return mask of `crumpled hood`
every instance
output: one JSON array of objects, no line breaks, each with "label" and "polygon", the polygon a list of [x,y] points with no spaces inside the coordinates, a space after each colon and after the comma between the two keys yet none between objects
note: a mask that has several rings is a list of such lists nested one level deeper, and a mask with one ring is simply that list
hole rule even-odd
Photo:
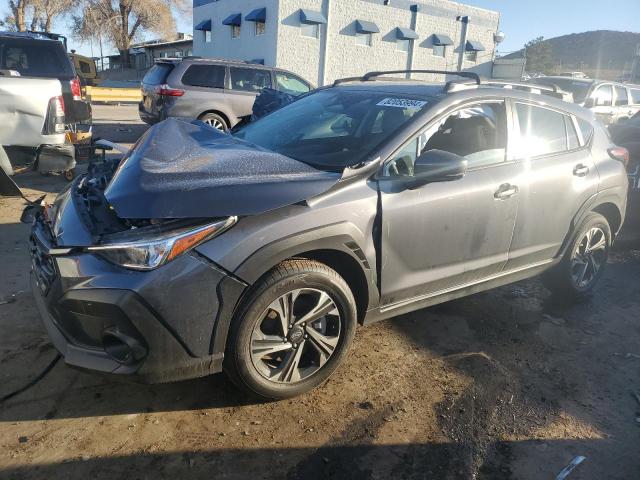
[{"label": "crumpled hood", "polygon": [[169,119],[156,125],[149,130],[121,163],[105,191],[105,197],[120,218],[134,219],[188,218],[254,215],[305,200],[326,191],[340,179],[340,173],[322,171],[290,158],[261,148],[215,130],[199,122],[188,123],[180,120]]}]

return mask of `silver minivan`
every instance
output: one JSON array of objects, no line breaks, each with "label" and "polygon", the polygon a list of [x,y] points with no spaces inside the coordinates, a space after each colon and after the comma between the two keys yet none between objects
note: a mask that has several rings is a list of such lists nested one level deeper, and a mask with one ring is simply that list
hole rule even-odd
[{"label": "silver minivan", "polygon": [[139,105],[140,118],[146,123],[153,124],[171,117],[187,119],[198,119],[222,131],[232,128],[245,116],[251,115],[255,99],[264,88],[270,88],[296,96],[309,92],[313,87],[311,83],[288,71],[246,62],[218,59],[207,59],[196,57],[186,57],[182,59],[159,59],[144,77],[141,84],[142,100]]}]

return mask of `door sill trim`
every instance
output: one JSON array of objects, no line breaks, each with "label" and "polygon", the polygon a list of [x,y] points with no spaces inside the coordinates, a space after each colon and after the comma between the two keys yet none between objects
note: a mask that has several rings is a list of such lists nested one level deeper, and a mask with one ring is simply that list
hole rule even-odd
[{"label": "door sill trim", "polygon": [[502,272],[471,282],[428,293],[382,306],[380,309],[380,313],[385,313],[416,303],[453,292],[491,281],[528,270],[537,268],[554,263],[557,259],[550,259],[514,269]]}]

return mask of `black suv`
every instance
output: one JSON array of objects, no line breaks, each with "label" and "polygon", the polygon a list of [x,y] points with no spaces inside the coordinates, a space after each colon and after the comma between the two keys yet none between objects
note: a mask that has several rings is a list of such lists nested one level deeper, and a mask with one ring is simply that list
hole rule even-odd
[{"label": "black suv", "polygon": [[471,73],[472,81],[430,84],[409,80],[395,81],[374,73],[319,89],[229,135],[196,121],[166,120],[151,128],[121,162],[96,164],[38,215],[32,229],[33,291],[47,330],[68,364],[121,375],[135,375],[149,381],[164,381],[208,375],[223,370],[243,389],[260,397],[283,398],[299,394],[321,384],[345,358],[358,324],[366,324],[543,273],[549,286],[567,296],[589,293],[603,273],[610,247],[623,223],[627,200],[626,151],[613,145],[604,127],[586,109],[542,94],[484,84]]}]

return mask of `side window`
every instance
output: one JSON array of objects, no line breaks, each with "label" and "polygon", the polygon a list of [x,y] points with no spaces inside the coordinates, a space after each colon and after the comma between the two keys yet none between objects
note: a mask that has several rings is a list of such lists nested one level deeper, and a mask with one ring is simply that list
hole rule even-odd
[{"label": "side window", "polygon": [[613,98],[613,90],[611,85],[605,85],[598,88],[593,95],[595,106],[612,106]]},{"label": "side window", "polygon": [[213,88],[219,88],[221,89],[225,87],[225,67],[220,65],[195,65],[195,64],[188,67],[182,78],[182,83],[186,85]]},{"label": "side window", "polygon": [[519,158],[527,158],[566,151],[568,147],[565,123],[565,115],[545,108],[518,103],[516,103],[516,111],[520,128],[519,136],[516,142],[516,156]]},{"label": "side window", "polygon": [[91,65],[87,62],[83,61],[79,61],[79,64],[81,73],[90,74],[91,74]]},{"label": "side window", "polygon": [[640,103],[640,89],[630,89],[631,97],[631,103],[635,105],[639,105]]},{"label": "side window", "polygon": [[297,96],[306,93],[310,90],[310,86],[305,82],[299,78],[293,75],[280,72],[276,72],[275,76],[278,90],[289,94]]},{"label": "side window", "polygon": [[232,89],[240,91],[244,91],[257,93],[264,88],[272,88],[271,75],[270,71],[260,69],[248,68],[230,67]]},{"label": "side window", "polygon": [[582,135],[583,143],[585,146],[590,141],[593,134],[593,126],[588,121],[578,118],[578,125]]},{"label": "side window", "polygon": [[420,154],[436,149],[456,154],[467,159],[469,168],[485,166],[506,161],[507,131],[506,111],[504,102],[492,102],[475,104],[456,111],[441,121],[433,131],[426,134]]},{"label": "side window", "polygon": [[567,134],[568,144],[568,149],[571,150],[579,148],[580,145],[577,133],[574,124],[572,117],[565,116],[565,122]]},{"label": "side window", "polygon": [[388,162],[384,170],[384,176],[412,176],[414,172],[414,167],[416,159],[418,155],[418,150],[420,137],[416,137],[398,152],[394,156],[392,160]]},{"label": "side window", "polygon": [[615,105],[618,106],[625,106],[629,104],[629,100],[627,90],[625,87],[619,86],[615,86],[615,92],[616,98]]}]

